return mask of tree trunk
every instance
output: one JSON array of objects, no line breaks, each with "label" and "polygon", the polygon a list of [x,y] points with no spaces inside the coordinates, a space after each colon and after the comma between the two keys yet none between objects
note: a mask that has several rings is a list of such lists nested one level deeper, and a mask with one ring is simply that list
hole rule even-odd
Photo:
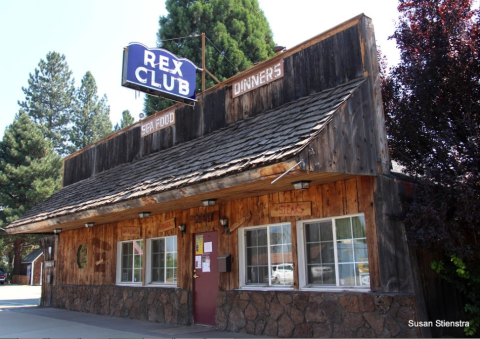
[{"label": "tree trunk", "polygon": [[17,237],[14,242],[14,251],[15,255],[14,260],[13,275],[21,275],[21,266],[22,256],[23,240],[21,237]]}]

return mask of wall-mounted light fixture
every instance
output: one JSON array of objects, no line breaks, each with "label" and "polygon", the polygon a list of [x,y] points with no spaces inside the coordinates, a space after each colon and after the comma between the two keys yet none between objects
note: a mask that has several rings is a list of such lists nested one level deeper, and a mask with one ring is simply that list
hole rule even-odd
[{"label": "wall-mounted light fixture", "polygon": [[62,229],[60,228],[55,229],[53,230],[54,234],[58,234],[62,232]]},{"label": "wall-mounted light fixture", "polygon": [[215,206],[217,199],[209,199],[205,200],[202,200],[203,205],[206,206]]},{"label": "wall-mounted light fixture", "polygon": [[291,183],[293,186],[295,190],[301,190],[310,188],[310,185],[311,181],[296,181]]},{"label": "wall-mounted light fixture", "polygon": [[181,233],[182,233],[182,238],[183,236],[186,232],[186,225],[184,224],[179,224],[178,227]]},{"label": "wall-mounted light fixture", "polygon": [[140,219],[146,218],[150,217],[151,212],[142,212],[138,213]]},{"label": "wall-mounted light fixture", "polygon": [[219,220],[221,225],[222,225],[224,229],[226,234],[228,235],[230,234],[230,230],[227,228],[229,227],[228,223],[228,219],[226,218],[220,218],[220,220]]},{"label": "wall-mounted light fixture", "polygon": [[281,46],[277,45],[278,46],[274,46],[274,51],[275,53],[279,53],[285,51],[286,49],[286,47],[285,46]]},{"label": "wall-mounted light fixture", "polygon": [[87,222],[86,224],[85,222],[85,227],[87,228],[91,228],[96,224],[93,222]]}]

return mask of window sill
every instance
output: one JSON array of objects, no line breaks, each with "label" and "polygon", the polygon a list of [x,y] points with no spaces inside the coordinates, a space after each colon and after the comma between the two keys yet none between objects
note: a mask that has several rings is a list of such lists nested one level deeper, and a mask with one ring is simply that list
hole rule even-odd
[{"label": "window sill", "polygon": [[294,287],[292,286],[281,287],[273,286],[243,286],[237,289],[238,290],[244,290],[263,291],[290,291],[294,290]]},{"label": "window sill", "polygon": [[369,287],[332,287],[334,286],[328,287],[322,287],[314,286],[310,287],[308,286],[307,286],[300,287],[299,291],[323,292],[345,292],[343,291],[352,292],[369,292],[371,291]]}]

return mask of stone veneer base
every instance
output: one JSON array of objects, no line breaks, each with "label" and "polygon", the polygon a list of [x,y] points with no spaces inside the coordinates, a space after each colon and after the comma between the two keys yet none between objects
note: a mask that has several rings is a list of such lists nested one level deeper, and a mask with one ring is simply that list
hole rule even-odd
[{"label": "stone veneer base", "polygon": [[86,286],[64,285],[54,285],[52,293],[52,307],[75,311],[84,312],[128,318],[177,325],[190,325],[191,323],[189,296],[189,292],[185,290],[170,288],[165,288],[118,286]]},{"label": "stone veneer base", "polygon": [[408,320],[417,320],[415,301],[413,295],[398,295],[352,292],[312,292],[290,291],[236,291],[219,291],[217,302],[216,317],[217,327],[222,330],[258,335],[281,337],[320,338],[337,337],[417,337],[421,336],[418,329],[408,327]]},{"label": "stone veneer base", "polygon": [[[411,338],[420,337],[419,329],[408,327],[408,320],[417,321],[415,298],[411,295],[351,292],[312,292],[290,291],[253,291],[236,290],[218,292],[216,315],[216,323],[219,330],[257,335],[284,337],[320,338],[325,337],[395,337]],[[82,312],[86,312],[177,325],[188,325],[192,323],[189,291],[180,289],[118,286],[90,286],[54,285],[52,293],[52,307]]]}]

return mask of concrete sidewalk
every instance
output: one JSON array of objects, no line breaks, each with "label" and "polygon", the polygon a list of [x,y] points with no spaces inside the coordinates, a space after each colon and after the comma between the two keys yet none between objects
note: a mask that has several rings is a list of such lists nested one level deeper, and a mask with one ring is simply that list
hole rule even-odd
[{"label": "concrete sidewalk", "polygon": [[188,326],[179,326],[143,321],[85,313],[69,311],[52,308],[28,307],[18,307],[14,308],[0,308],[0,338],[248,338],[259,337],[251,335],[238,333],[216,331],[214,327],[206,327],[198,325]]},{"label": "concrete sidewalk", "polygon": [[217,331],[214,327],[210,327],[197,325],[189,326],[168,325],[159,323],[77,312],[53,308],[44,308],[38,307],[41,290],[39,286],[0,285],[0,338],[251,338],[260,336],[237,333]]}]

